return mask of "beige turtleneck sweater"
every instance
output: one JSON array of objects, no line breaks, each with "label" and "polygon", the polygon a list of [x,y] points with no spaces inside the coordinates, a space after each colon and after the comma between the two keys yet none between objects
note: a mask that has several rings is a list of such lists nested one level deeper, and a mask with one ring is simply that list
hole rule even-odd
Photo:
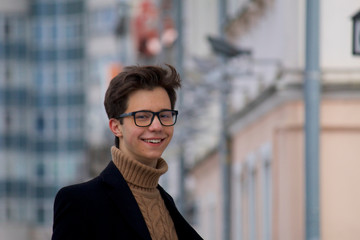
[{"label": "beige turtleneck sweater", "polygon": [[156,168],[153,168],[145,165],[136,160],[124,156],[120,150],[114,146],[111,148],[112,158],[114,163],[121,173],[128,184],[139,206],[148,228],[152,239],[157,240],[178,240],[174,224],[157,187],[160,176],[166,172],[168,168],[167,164],[161,157],[158,161]]}]

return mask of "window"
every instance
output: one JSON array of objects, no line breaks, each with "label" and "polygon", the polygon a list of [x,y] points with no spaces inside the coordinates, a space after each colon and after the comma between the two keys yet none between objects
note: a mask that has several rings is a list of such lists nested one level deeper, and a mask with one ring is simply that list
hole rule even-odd
[{"label": "window", "polygon": [[68,94],[67,97],[67,102],[69,106],[71,106],[82,105],[84,102],[84,95],[80,93],[75,93],[71,94]]},{"label": "window", "polygon": [[234,240],[238,240],[242,239],[243,226],[242,221],[243,212],[242,207],[242,193],[244,185],[242,182],[242,178],[243,172],[242,165],[239,161],[234,164],[233,170],[233,174],[234,178],[232,182],[233,188],[234,207],[233,222],[232,228],[234,235]]},{"label": "window", "polygon": [[81,60],[84,56],[84,49],[81,47],[76,47],[74,48],[70,48],[65,50],[65,56],[66,60]]},{"label": "window", "polygon": [[78,178],[80,169],[80,165],[81,161],[83,158],[82,154],[75,153],[71,153],[64,149],[64,150],[59,158],[57,170],[58,170],[58,182],[63,183],[68,183],[76,181]]},{"label": "window", "polygon": [[249,214],[248,218],[249,224],[249,240],[253,240],[257,239],[257,230],[256,232],[257,224],[256,214],[257,212],[257,198],[256,194],[257,178],[257,171],[255,163],[255,157],[252,155],[250,155],[247,160],[248,168],[248,194],[249,200],[248,198],[249,208]]},{"label": "window", "polygon": [[113,34],[115,29],[116,19],[116,9],[114,8],[106,8],[104,9],[100,9],[90,13],[90,20],[89,18],[90,24],[89,23],[90,29],[90,33],[93,35],[97,35],[101,33],[104,34],[104,33],[108,33]]},{"label": "window", "polygon": [[6,21],[6,18],[2,16],[0,16],[0,38],[1,40],[4,39],[5,34],[6,30],[6,26],[5,28],[6,24],[5,25]]},{"label": "window", "polygon": [[38,162],[36,166],[36,174],[39,179],[43,179],[45,175],[45,168],[44,163],[40,162]]},{"label": "window", "polygon": [[241,203],[240,201],[242,214],[241,215],[242,231],[240,239],[249,239],[249,228],[250,224],[249,219],[249,183],[248,185],[249,179],[249,174],[246,168],[243,169],[241,176],[241,193],[240,191],[241,199]]},{"label": "window", "polygon": [[217,219],[216,211],[216,207],[217,203],[216,194],[213,193],[215,192],[208,192],[205,197],[204,202],[205,209],[202,220],[203,222],[204,227],[204,231],[203,232],[207,234],[203,237],[206,239],[211,240],[215,240],[217,235],[216,219]]},{"label": "window", "polygon": [[4,32],[5,38],[8,38],[11,32],[11,28],[10,21],[9,19],[5,18],[4,27]]},{"label": "window", "polygon": [[265,144],[261,150],[262,164],[263,198],[263,239],[266,240],[271,240],[271,236],[272,234],[271,230],[272,226],[271,227],[272,217],[272,182],[271,153],[271,145],[269,144]]},{"label": "window", "polygon": [[11,39],[12,41],[21,42],[25,42],[26,38],[26,30],[27,18],[25,17],[21,17],[17,18],[14,18],[13,21],[11,35]]},{"label": "window", "polygon": [[64,20],[64,26],[63,24],[64,29],[63,36],[68,47],[69,46],[73,45],[77,46],[81,46],[80,44],[82,39],[83,33],[83,28],[82,19],[78,16],[71,16]]},{"label": "window", "polygon": [[73,66],[75,67],[68,66],[67,70],[66,71],[66,80],[68,87],[69,91],[70,89],[74,89],[74,87],[78,88],[77,84],[76,84],[79,80],[80,82],[80,77],[81,77],[79,73],[79,66]]},{"label": "window", "polygon": [[67,128],[71,131],[69,132],[76,131],[81,128],[81,120],[79,116],[76,116],[70,115],[67,120]]},{"label": "window", "polygon": [[45,49],[43,48],[48,49],[53,46],[56,41],[57,35],[56,30],[57,32],[57,28],[53,17],[47,17],[45,18],[37,18],[34,25],[33,32],[35,40],[34,43],[39,47],[37,48]]},{"label": "window", "polygon": [[[13,85],[21,89],[25,89],[26,88],[28,83],[24,83],[24,79],[28,79],[28,72],[29,74],[28,67],[29,65],[25,58],[20,57],[20,59],[18,59],[12,62],[9,67],[12,69],[13,77]],[[25,49],[18,50],[20,51],[24,51],[23,53],[17,52],[20,54],[25,54]]]},{"label": "window", "polygon": [[37,209],[36,214],[36,221],[41,224],[44,224],[45,222],[45,211],[43,207],[41,206],[40,205]]},{"label": "window", "polygon": [[[6,55],[6,49],[5,45],[6,46],[5,42],[2,42],[0,37],[0,60],[5,59]],[[6,63],[1,63],[2,66],[6,65],[4,64]],[[0,80],[0,84],[2,82],[4,82]]]},{"label": "window", "polygon": [[[5,222],[6,220],[6,206],[5,202],[7,201],[3,201],[1,198],[1,194],[0,196],[0,223]],[[1,184],[2,184],[0,181],[0,187],[1,189]]]},{"label": "window", "polygon": [[83,12],[84,8],[84,6],[83,1],[70,1],[65,3],[65,12],[68,14],[77,14]]},{"label": "window", "polygon": [[4,86],[5,84],[5,80],[6,82],[5,77],[6,77],[5,74],[5,60],[4,60],[1,58],[2,54],[2,50],[1,50],[3,47],[0,41],[0,88]]},{"label": "window", "polygon": [[32,14],[36,16],[52,16],[54,15],[56,11],[56,7],[55,3],[49,2],[48,3],[42,2],[38,2],[40,3],[32,4],[31,9]]},{"label": "window", "polygon": [[43,133],[45,126],[45,122],[43,114],[39,113],[41,114],[38,114],[36,121],[36,128],[38,133]]},{"label": "window", "polygon": [[0,198],[2,198],[6,196],[6,184],[4,180],[0,180]]},{"label": "window", "polygon": [[38,67],[35,75],[36,81],[37,86],[40,91],[41,92],[45,92],[50,93],[54,91],[56,87],[55,85],[57,81],[57,78],[55,68],[49,64],[47,64],[40,67]]}]

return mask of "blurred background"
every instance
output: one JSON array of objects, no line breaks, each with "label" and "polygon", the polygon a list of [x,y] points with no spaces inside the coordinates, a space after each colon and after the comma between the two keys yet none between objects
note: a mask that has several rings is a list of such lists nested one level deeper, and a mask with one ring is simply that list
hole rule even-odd
[{"label": "blurred background", "polygon": [[164,155],[170,169],[161,179],[162,186],[174,197],[181,212],[206,240],[228,239],[239,240],[295,240],[299,239],[360,240],[360,189],[357,185],[360,181],[360,2],[356,0],[326,0],[317,5],[318,1],[290,0],[75,0],[0,0],[0,240],[37,240],[50,239],[52,231],[53,203],[56,192],[63,186],[87,180],[97,175],[110,160],[110,148],[114,141],[103,106],[104,95],[110,80],[126,65],[141,64],[172,64],[177,68],[183,80],[183,87],[178,93],[177,108],[180,113],[173,140]]}]

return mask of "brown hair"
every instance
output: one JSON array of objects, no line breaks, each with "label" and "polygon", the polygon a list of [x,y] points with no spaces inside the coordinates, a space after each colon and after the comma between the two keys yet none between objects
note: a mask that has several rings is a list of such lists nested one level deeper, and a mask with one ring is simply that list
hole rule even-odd
[{"label": "brown hair", "polygon": [[[175,90],[181,86],[181,82],[180,77],[176,70],[173,66],[166,64],[168,69],[158,66],[129,66],[124,68],[123,71],[113,78],[110,83],[105,95],[104,105],[108,118],[116,118],[120,115],[125,112],[128,106],[128,101],[129,95],[135,91],[142,89],[152,90],[157,87],[161,87],[164,88],[169,96],[171,104],[171,108],[174,109],[176,100],[176,92]],[[118,147],[118,139],[116,136],[115,142]]]}]

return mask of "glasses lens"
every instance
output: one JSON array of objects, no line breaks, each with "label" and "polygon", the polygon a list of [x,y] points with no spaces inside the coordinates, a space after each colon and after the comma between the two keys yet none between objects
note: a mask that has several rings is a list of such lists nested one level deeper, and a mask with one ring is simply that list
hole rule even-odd
[{"label": "glasses lens", "polygon": [[[154,113],[149,111],[138,111],[140,112],[136,112],[134,116],[135,122],[136,125],[142,127],[146,127],[152,124],[153,117]],[[175,124],[176,122],[177,116],[176,111],[168,110],[163,110],[165,111],[160,111],[158,115],[160,121],[163,126],[171,126]]]},{"label": "glasses lens", "polygon": [[135,124],[139,126],[146,126],[150,125],[151,121],[153,115],[152,112],[148,112],[144,111],[145,112],[137,112],[134,117],[135,117]]},{"label": "glasses lens", "polygon": [[177,118],[175,111],[167,110],[166,111],[162,111],[159,113],[159,117],[161,122],[164,126],[169,126],[174,125],[176,121],[176,116]]}]

